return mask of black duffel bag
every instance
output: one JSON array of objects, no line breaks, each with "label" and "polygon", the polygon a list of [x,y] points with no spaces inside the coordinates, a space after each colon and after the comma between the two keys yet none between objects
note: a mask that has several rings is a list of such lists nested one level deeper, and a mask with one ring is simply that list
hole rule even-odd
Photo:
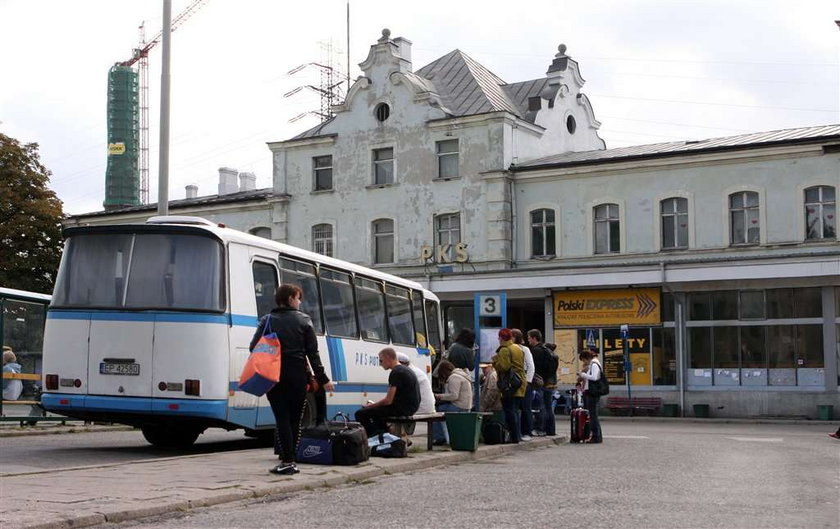
[{"label": "black duffel bag", "polygon": [[354,465],[368,460],[370,456],[370,449],[368,445],[366,432],[360,423],[351,421],[342,413],[338,413],[332,420],[319,425],[303,428],[296,456],[296,462],[307,463],[345,465]]}]

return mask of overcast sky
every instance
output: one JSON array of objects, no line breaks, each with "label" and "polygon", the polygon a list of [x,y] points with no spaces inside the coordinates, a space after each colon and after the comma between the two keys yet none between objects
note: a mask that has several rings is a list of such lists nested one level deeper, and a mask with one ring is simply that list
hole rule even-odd
[{"label": "overcast sky", "polygon": [[[351,0],[350,57],[352,79],[361,74],[358,67],[384,28],[411,40],[414,70],[458,48],[510,83],[543,77],[560,43],[565,43],[587,82],[583,89],[590,99],[608,148],[836,123],[840,123],[840,30],[833,21],[840,19],[840,0],[557,0],[553,1],[429,0],[421,2]],[[218,167],[227,166],[256,173],[258,188],[271,186],[271,157],[265,142],[284,140],[318,123],[314,116],[289,124],[289,119],[320,106],[318,96],[305,90],[287,99],[282,95],[298,86],[318,83],[318,69],[310,67],[290,77],[286,72],[304,63],[326,61],[322,44],[332,40],[342,70],[346,62],[346,0],[210,0],[172,35],[170,199],[184,198],[184,185],[197,184],[200,196],[217,193]],[[52,171],[51,186],[64,203],[65,212],[73,214],[102,210],[106,162],[106,94],[108,69],[116,62],[128,59],[138,40],[138,26],[144,22],[148,38],[161,30],[162,0],[0,0],[0,132],[24,141],[40,143],[42,162]],[[157,200],[161,45],[150,53],[150,198]],[[173,0],[173,18],[192,1]]]}]

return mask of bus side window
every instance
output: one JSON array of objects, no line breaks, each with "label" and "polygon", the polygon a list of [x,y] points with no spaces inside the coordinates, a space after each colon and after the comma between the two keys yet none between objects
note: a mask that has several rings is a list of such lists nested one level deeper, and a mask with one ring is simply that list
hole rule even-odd
[{"label": "bus side window", "polygon": [[414,346],[415,342],[415,337],[411,303],[408,290],[390,285],[386,285],[385,289],[388,320],[388,325],[392,342],[395,344]]},{"label": "bus side window", "polygon": [[295,284],[301,288],[303,292],[303,297],[300,310],[311,317],[313,324],[313,328],[317,334],[322,334],[324,330],[318,286],[314,265],[283,258],[280,260],[281,270],[281,283],[288,283]]},{"label": "bus side window", "polygon": [[326,332],[331,336],[337,336],[353,338],[358,338],[358,330],[355,317],[356,313],[352,287],[349,274],[326,269],[321,267],[319,277],[319,282],[322,295]]},{"label": "bus side window", "polygon": [[413,318],[416,335],[416,345],[424,348],[428,347],[427,335],[423,307],[423,297],[421,292],[417,290],[412,290],[412,298]]},{"label": "bus side window", "polygon": [[362,278],[356,276],[355,283],[357,305],[362,339],[383,342],[387,342],[389,338],[386,321],[385,302],[381,283]]},{"label": "bus side window", "polygon": [[438,351],[442,351],[440,337],[438,304],[431,300],[425,300],[427,326],[428,332],[428,343],[434,347]]},{"label": "bus side window", "polygon": [[276,266],[264,262],[254,261],[253,266],[254,288],[258,318],[270,312],[275,306],[274,294],[278,286]]}]

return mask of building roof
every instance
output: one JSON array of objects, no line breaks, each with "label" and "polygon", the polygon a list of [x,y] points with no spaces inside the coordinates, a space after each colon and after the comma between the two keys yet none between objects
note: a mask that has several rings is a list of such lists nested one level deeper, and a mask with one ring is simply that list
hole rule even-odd
[{"label": "building roof", "polygon": [[517,164],[512,170],[518,171],[556,166],[569,166],[616,162],[628,160],[703,153],[796,143],[805,143],[815,141],[836,140],[840,141],[840,124],[761,132],[701,140],[692,140],[642,145],[610,149],[563,153],[540,158]]},{"label": "building roof", "polygon": [[[186,208],[186,207],[210,205],[229,203],[242,202],[259,201],[271,198],[289,196],[281,193],[275,193],[273,188],[263,188],[261,189],[251,190],[221,195],[211,195],[187,199],[174,200],[169,202],[170,209]],[[71,218],[76,217],[96,217],[116,214],[140,212],[148,210],[153,211],[157,209],[157,203],[123,207],[88,213],[75,215],[71,215]]]}]

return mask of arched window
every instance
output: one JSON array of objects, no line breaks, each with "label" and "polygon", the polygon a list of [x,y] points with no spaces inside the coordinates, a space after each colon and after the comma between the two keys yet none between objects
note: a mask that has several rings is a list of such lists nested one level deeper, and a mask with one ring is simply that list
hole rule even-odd
[{"label": "arched window", "polygon": [[333,227],[329,224],[317,224],[312,227],[312,251],[329,257],[333,257],[334,246],[333,233]]},{"label": "arched window", "polygon": [[805,231],[807,240],[835,239],[836,235],[836,227],[835,188],[831,186],[816,186],[805,189],[804,195],[805,219]]},{"label": "arched window", "polygon": [[685,198],[675,197],[661,200],[661,249],[681,249],[688,248],[688,200]]},{"label": "arched window", "polygon": [[620,231],[619,208],[618,204],[602,204],[594,208],[594,248],[596,254],[616,253],[620,252]]},{"label": "arched window", "polygon": [[729,196],[730,226],[730,241],[732,245],[756,244],[760,243],[759,196],[757,192],[747,191],[734,193]]},{"label": "arched window", "polygon": [[555,213],[553,209],[538,209],[531,212],[531,254],[532,258],[546,258],[555,256]]},{"label": "arched window", "polygon": [[379,219],[372,222],[371,226],[373,247],[373,261],[375,264],[394,263],[394,223],[392,219]]},{"label": "arched window", "polygon": [[271,233],[271,229],[267,227],[257,227],[250,230],[249,229],[249,233],[253,235],[271,240],[272,238]]}]

